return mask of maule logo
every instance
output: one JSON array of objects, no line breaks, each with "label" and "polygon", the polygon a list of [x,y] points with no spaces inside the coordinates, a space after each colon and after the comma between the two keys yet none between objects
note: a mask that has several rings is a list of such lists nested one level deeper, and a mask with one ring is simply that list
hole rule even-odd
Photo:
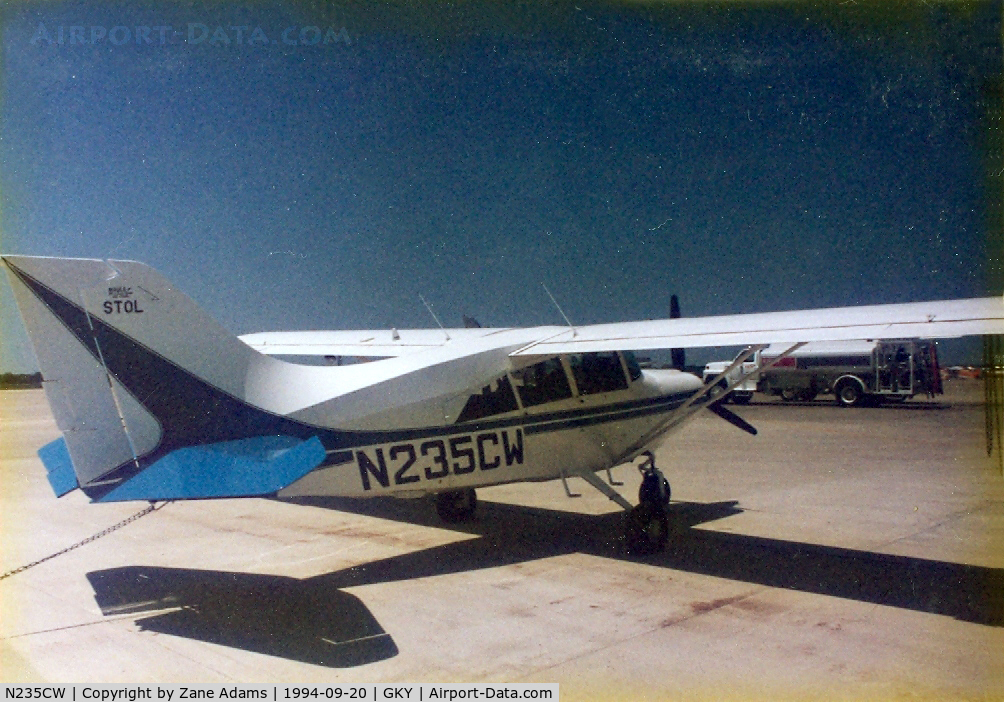
[{"label": "maule logo", "polygon": [[123,286],[119,286],[117,287],[108,287],[108,296],[113,299],[124,299],[132,297],[132,292],[131,288]]}]

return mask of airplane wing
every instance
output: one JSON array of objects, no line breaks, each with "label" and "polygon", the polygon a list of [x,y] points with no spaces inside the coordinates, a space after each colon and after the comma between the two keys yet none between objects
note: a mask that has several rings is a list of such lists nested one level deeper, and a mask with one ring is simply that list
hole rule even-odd
[{"label": "airplane wing", "polygon": [[[653,320],[590,325],[561,329],[542,327],[538,338],[514,352],[512,356],[530,356],[618,350],[640,350],[823,341],[905,338],[951,338],[969,335],[1004,334],[1004,299],[997,297],[819,309],[764,313]],[[462,348],[466,342],[512,331],[502,328],[303,331],[262,332],[244,335],[239,338],[257,351],[270,355],[397,357],[454,344]]]},{"label": "airplane wing", "polygon": [[443,346],[450,341],[463,342],[487,336],[505,330],[485,328],[457,328],[453,329],[353,330],[321,331],[286,331],[251,333],[238,337],[256,351],[269,355],[346,356],[378,358],[401,356]]},{"label": "airplane wing", "polygon": [[952,338],[969,335],[1004,334],[1004,297],[990,297],[956,300],[833,308],[766,313],[670,319],[591,325],[565,329],[561,333],[535,341],[515,351],[512,355],[545,355],[620,350],[638,350],[824,341],[909,338]]}]

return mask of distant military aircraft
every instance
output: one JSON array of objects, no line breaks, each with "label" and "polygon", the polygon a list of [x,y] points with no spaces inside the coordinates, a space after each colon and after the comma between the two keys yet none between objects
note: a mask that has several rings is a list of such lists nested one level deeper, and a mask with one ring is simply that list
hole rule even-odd
[{"label": "distant military aircraft", "polygon": [[[652,448],[704,408],[746,431],[756,431],[707,392],[750,354],[770,343],[785,343],[788,354],[806,342],[850,339],[937,338],[1004,333],[1004,299],[989,298],[562,327],[278,332],[233,336],[150,266],[130,261],[3,256],[16,299],[38,359],[49,404],[63,437],[38,450],[57,496],[79,488],[94,501],[195,499],[252,496],[436,496],[438,512],[447,522],[470,518],[476,507],[475,488],[511,482],[581,478],[627,510],[627,545],[638,553],[662,549],[668,536],[669,485],[652,459]],[[675,369],[641,369],[632,351],[749,344],[749,351],[708,382]],[[613,467],[642,457],[639,505],[633,506],[596,474]],[[345,366],[293,363],[273,356],[379,357],[383,360]]]}]

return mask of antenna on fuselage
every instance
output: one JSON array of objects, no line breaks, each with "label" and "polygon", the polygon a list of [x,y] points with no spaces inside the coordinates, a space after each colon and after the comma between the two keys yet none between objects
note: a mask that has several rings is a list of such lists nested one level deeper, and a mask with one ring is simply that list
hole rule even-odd
[{"label": "antenna on fuselage", "polygon": [[419,294],[419,297],[432,317],[436,323],[444,333],[447,341],[452,340],[449,334],[443,326],[438,318],[433,311],[429,304],[421,294]]},{"label": "antenna on fuselage", "polygon": [[542,281],[542,285],[552,302],[573,332],[573,337],[577,336],[577,332],[574,326],[562,309],[546,285]]}]

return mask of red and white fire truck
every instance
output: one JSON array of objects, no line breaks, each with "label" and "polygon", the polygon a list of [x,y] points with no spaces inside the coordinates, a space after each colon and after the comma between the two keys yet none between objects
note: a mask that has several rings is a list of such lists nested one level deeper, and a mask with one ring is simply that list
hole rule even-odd
[{"label": "red and white fire truck", "polygon": [[[786,401],[809,401],[821,394],[832,393],[839,405],[853,406],[868,400],[902,401],[919,394],[935,395],[943,392],[935,343],[917,338],[877,342],[859,341],[810,343],[798,349],[769,368],[763,369],[786,350],[782,345],[769,346],[757,352],[718,383],[715,389],[721,393],[732,382],[745,379],[731,391],[729,398],[740,405],[748,402],[755,391],[779,396]],[[722,361],[706,364],[703,375],[706,382],[726,369],[732,362]]]}]

